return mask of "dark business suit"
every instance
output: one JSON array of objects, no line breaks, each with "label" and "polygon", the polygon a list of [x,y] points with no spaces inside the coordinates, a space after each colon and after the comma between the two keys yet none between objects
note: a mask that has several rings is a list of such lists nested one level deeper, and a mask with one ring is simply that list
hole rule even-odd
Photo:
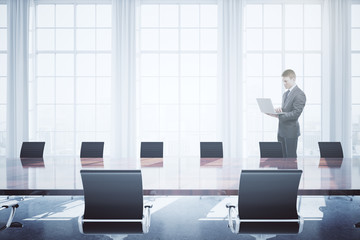
[{"label": "dark business suit", "polygon": [[282,110],[285,114],[279,115],[278,140],[282,145],[284,157],[293,158],[297,158],[296,150],[297,148],[298,136],[300,136],[300,129],[298,120],[304,108],[306,101],[306,97],[303,91],[297,86],[295,86],[288,95],[286,98],[286,91],[283,95],[282,102]]}]

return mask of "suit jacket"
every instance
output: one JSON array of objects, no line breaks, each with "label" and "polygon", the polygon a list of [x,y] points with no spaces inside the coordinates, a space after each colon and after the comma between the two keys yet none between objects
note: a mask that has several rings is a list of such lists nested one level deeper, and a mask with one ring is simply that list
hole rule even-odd
[{"label": "suit jacket", "polygon": [[286,100],[285,99],[286,91],[283,95],[282,100],[282,110],[285,114],[279,115],[279,120],[278,135],[282,137],[289,138],[297,138],[300,134],[300,129],[298,120],[304,108],[306,101],[306,97],[303,91],[297,86],[295,86],[288,96]]}]

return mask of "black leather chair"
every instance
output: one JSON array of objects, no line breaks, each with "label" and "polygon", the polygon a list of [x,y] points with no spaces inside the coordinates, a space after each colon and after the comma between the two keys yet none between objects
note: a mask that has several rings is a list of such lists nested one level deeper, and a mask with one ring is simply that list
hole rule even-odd
[{"label": "black leather chair", "polygon": [[321,158],[343,158],[343,151],[342,147],[341,142],[318,142],[320,153]]},{"label": "black leather chair", "polygon": [[263,158],[282,158],[284,157],[282,149],[282,146],[280,142],[259,142],[260,152],[260,157]]},{"label": "black leather chair", "polygon": [[[320,153],[320,157],[323,158],[344,158],[343,153],[341,142],[318,142]],[[353,199],[352,197],[345,194],[344,194],[351,202]],[[328,199],[331,200],[331,195],[330,196],[329,194]]]},{"label": "black leather chair", "polygon": [[254,234],[255,237],[265,239],[278,234],[297,234],[302,231],[303,223],[303,219],[298,215],[296,201],[297,203],[297,195],[300,179],[302,174],[302,170],[242,170],[240,180],[238,198],[238,211],[235,210],[237,206],[230,204],[226,204],[229,211],[228,225],[233,233],[242,234]]},{"label": "black leather chair", "polygon": [[203,158],[223,158],[223,147],[222,142],[200,142],[200,157]]},{"label": "black leather chair", "polygon": [[15,215],[16,210],[19,206],[17,201],[13,200],[12,201],[8,201],[6,202],[0,203],[0,211],[7,209],[10,209],[10,212],[7,223],[3,226],[0,226],[0,231],[2,231],[10,227],[13,227],[14,224],[14,227],[21,227],[23,226],[19,223],[14,223],[13,225],[12,221]]},{"label": "black leather chair", "polygon": [[84,215],[79,218],[79,224],[80,232],[87,234],[125,234],[148,233],[150,225],[150,209],[153,205],[143,205],[143,199],[142,176],[140,170],[80,170],[83,184],[85,205]]},{"label": "black leather chair", "polygon": [[43,154],[44,150],[45,142],[23,142],[22,145],[20,154],[20,158],[43,158]]},{"label": "black leather chair", "polygon": [[[22,165],[26,167],[26,165],[36,162],[40,164],[44,164],[43,155],[44,150],[45,142],[23,142],[22,145],[20,155]],[[18,222],[11,224],[14,226],[19,227],[23,227],[22,223]],[[17,200],[22,201],[23,201],[25,197],[22,197]],[[14,213],[15,215],[15,211],[14,209]]]},{"label": "black leather chair", "polygon": [[80,154],[80,158],[103,158],[103,156],[104,142],[82,142]]},{"label": "black leather chair", "polygon": [[141,158],[163,158],[163,142],[141,142],[141,146],[140,155]]}]

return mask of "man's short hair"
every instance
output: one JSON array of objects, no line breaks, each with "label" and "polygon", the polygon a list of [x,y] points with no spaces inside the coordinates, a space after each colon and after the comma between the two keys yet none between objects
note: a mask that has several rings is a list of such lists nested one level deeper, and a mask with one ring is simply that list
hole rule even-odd
[{"label": "man's short hair", "polygon": [[289,69],[285,70],[282,74],[282,77],[289,77],[290,79],[295,78],[296,78],[296,76],[295,72],[291,69]]}]

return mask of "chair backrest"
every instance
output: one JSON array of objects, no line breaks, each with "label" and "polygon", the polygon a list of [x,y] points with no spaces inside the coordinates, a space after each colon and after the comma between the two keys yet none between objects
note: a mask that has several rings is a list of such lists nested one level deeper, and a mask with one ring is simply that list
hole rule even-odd
[{"label": "chair backrest", "polygon": [[238,201],[239,216],[240,220],[245,219],[297,219],[299,218],[296,207],[297,195],[300,180],[302,172],[302,170],[242,170],[240,178]]},{"label": "chair backrest", "polygon": [[20,158],[43,158],[43,154],[44,150],[45,142],[23,142],[22,145],[20,154]]},{"label": "chair backrest", "polygon": [[318,142],[320,153],[321,158],[343,158],[343,151],[342,147],[341,142]]},{"label": "chair backrest", "polygon": [[141,158],[163,158],[163,142],[141,142],[141,146],[140,155]]},{"label": "chair backrest", "polygon": [[80,170],[83,184],[84,193],[85,209],[83,219],[105,219],[109,220],[118,219],[134,219],[141,220],[143,216],[143,199],[142,176],[140,170]]},{"label": "chair backrest", "polygon": [[259,142],[260,152],[260,157],[263,158],[282,158],[284,157],[282,149],[282,146],[280,142]]},{"label": "chair backrest", "polygon": [[80,154],[80,158],[103,158],[103,156],[104,142],[82,142]]},{"label": "chair backrest", "polygon": [[222,142],[200,142],[200,157],[203,158],[223,158],[223,147]]}]

